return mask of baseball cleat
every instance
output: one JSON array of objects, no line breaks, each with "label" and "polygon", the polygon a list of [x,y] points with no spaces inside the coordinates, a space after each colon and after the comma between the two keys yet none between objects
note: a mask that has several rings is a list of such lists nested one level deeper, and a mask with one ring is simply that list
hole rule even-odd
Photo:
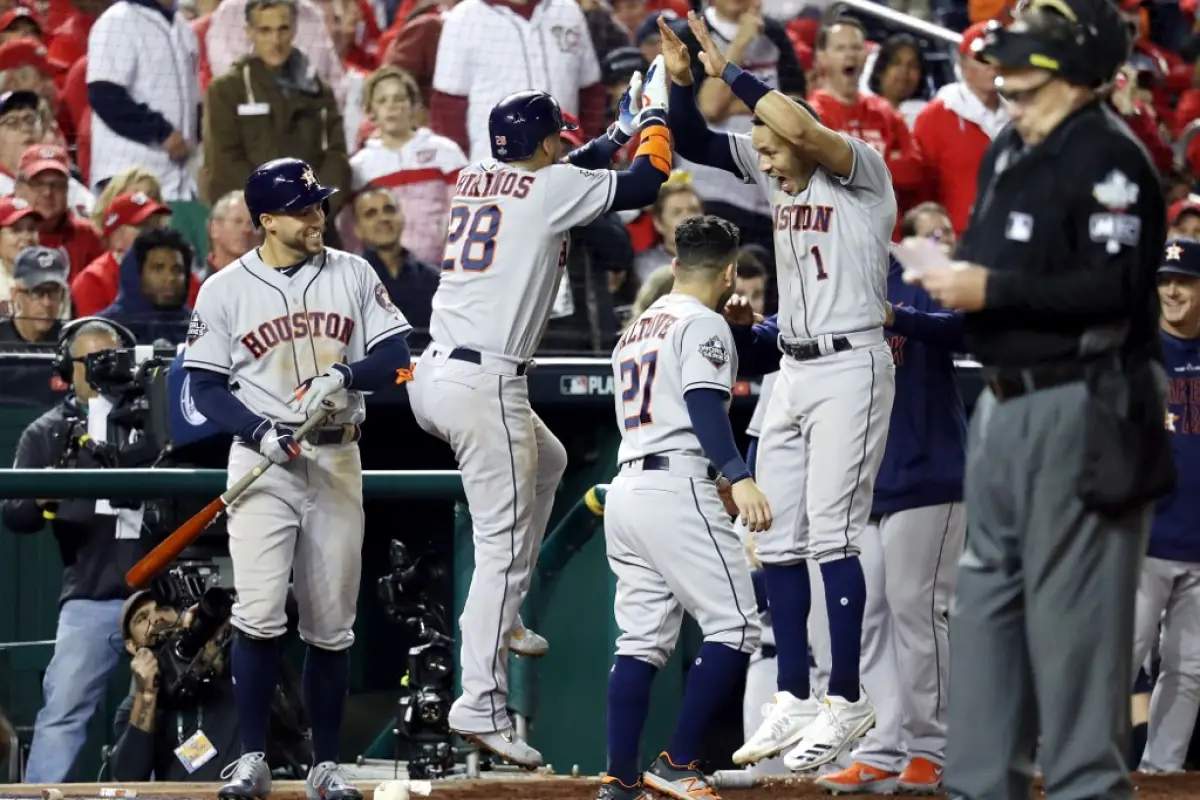
[{"label": "baseball cleat", "polygon": [[594,800],[652,800],[652,796],[640,786],[629,787],[623,784],[617,778],[605,776]]},{"label": "baseball cleat", "polygon": [[323,762],[313,767],[309,772],[305,784],[305,790],[306,800],[362,800],[362,794],[346,777],[337,763],[333,762]]},{"label": "baseball cleat", "polygon": [[262,752],[245,754],[230,764],[221,772],[220,777],[227,781],[218,791],[218,799],[223,800],[262,800],[270,794],[272,787],[271,773]]},{"label": "baseball cleat", "polygon": [[487,733],[459,733],[462,737],[506,761],[527,769],[535,769],[543,765],[543,758],[540,752],[533,748],[516,734],[513,728]]},{"label": "baseball cleat", "polygon": [[519,656],[532,657],[541,657],[547,654],[549,647],[547,639],[533,631],[526,628],[520,628],[511,633],[509,641],[509,651]]},{"label": "baseball cleat", "polygon": [[935,794],[941,791],[943,767],[927,758],[915,757],[906,766],[899,776],[898,781],[898,788],[903,792],[911,794]]},{"label": "baseball cleat", "polygon": [[886,771],[855,761],[847,768],[833,772],[817,779],[815,783],[830,794],[873,794],[888,795],[896,793],[898,773]]},{"label": "baseball cleat", "polygon": [[820,708],[819,701],[812,697],[801,700],[785,690],[775,693],[772,703],[763,707],[764,721],[747,742],[732,755],[733,762],[740,766],[757,763],[774,756],[798,743],[804,730],[816,717]]},{"label": "baseball cleat", "polygon": [[683,766],[676,766],[666,753],[662,753],[643,775],[643,782],[645,786],[665,796],[679,800],[695,800],[700,797],[709,800],[721,800],[706,777],[698,768],[698,762]]},{"label": "baseball cleat", "polygon": [[795,748],[784,757],[784,765],[791,771],[804,771],[813,769],[835,759],[853,742],[860,738],[875,725],[875,710],[864,692],[857,701],[851,702],[834,695],[828,695],[816,718],[804,730]]}]

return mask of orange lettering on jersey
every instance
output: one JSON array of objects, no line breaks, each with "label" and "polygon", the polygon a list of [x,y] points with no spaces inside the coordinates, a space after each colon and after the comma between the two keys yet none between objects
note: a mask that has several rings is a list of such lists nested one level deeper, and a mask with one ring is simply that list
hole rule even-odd
[{"label": "orange lettering on jersey", "polygon": [[794,204],[774,206],[773,213],[775,230],[782,231],[808,231],[828,233],[833,220],[834,207],[821,205]]},{"label": "orange lettering on jersey", "polygon": [[297,312],[268,320],[240,337],[239,341],[250,353],[255,360],[259,360],[281,344],[298,339],[314,337],[334,339],[348,347],[357,323],[352,318],[333,313],[315,312]]}]

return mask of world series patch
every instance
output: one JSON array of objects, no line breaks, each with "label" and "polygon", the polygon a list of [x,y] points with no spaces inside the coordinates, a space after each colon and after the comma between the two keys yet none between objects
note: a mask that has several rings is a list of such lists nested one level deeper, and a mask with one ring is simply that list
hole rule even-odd
[{"label": "world series patch", "polygon": [[714,336],[699,346],[699,353],[716,368],[720,368],[729,363],[729,354],[724,344],[717,336]]},{"label": "world series patch", "polygon": [[193,311],[190,319],[186,337],[187,344],[190,345],[207,333],[209,329],[197,311]]}]

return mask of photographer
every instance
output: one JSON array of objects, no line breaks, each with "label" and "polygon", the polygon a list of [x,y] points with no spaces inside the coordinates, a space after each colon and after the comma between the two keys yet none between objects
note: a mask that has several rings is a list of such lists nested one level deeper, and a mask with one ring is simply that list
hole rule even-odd
[{"label": "photographer", "polygon": [[[60,783],[66,779],[86,738],[86,725],[100,702],[110,674],[119,660],[115,645],[122,605],[129,593],[124,575],[154,544],[143,532],[138,515],[121,512],[97,513],[97,500],[5,499],[0,504],[4,527],[18,535],[41,532],[48,523],[57,541],[64,567],[54,653],[43,678],[44,705],[38,713],[27,768],[27,780],[32,783]],[[14,469],[89,468],[99,467],[86,448],[79,448],[79,438],[87,429],[89,405],[98,395],[85,378],[85,356],[121,347],[123,333],[109,321],[85,319],[66,325],[60,335],[58,360],[63,378],[70,378],[72,391],[58,404],[29,425],[19,440]]]},{"label": "photographer", "polygon": [[182,698],[164,696],[164,687],[160,685],[160,653],[173,632],[190,630],[196,618],[191,610],[181,616],[175,609],[159,604],[151,593],[143,590],[130,597],[123,607],[120,625],[126,651],[132,655],[133,682],[130,695],[118,708],[114,723],[115,744],[111,757],[112,778],[121,782],[162,781],[218,781],[224,760],[215,756],[235,752],[240,738],[227,665],[229,620],[220,623],[214,635],[205,642],[198,657],[198,669],[212,677],[201,683],[194,697]]}]

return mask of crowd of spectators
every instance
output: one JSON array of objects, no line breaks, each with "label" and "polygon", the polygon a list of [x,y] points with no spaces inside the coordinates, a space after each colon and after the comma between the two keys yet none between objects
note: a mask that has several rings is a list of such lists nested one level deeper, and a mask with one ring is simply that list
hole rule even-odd
[{"label": "crowd of spectators", "polygon": [[[468,161],[488,156],[485,115],[508,93],[533,88],[552,92],[581,130],[565,134],[569,148],[605,130],[632,71],[645,69],[660,47],[656,18],[667,14],[685,42],[693,42],[684,20],[690,0],[0,0],[0,321],[0,343],[54,342],[61,319],[90,315],[112,317],[151,342],[178,344],[201,282],[258,242],[239,188],[255,165],[284,155],[311,162],[323,184],[336,186],[328,243],[365,255],[416,329],[414,344],[421,345],[438,279],[446,220],[457,173]],[[958,48],[881,29],[870,17],[850,18],[826,0],[697,0],[714,36],[735,62],[786,94],[807,98],[826,124],[862,138],[886,155],[902,213],[928,201],[944,205],[956,234],[967,225],[980,155],[1009,119],[991,68],[973,59],[971,47],[988,19],[1007,17],[1012,0],[895,0],[893,7],[964,33]],[[609,214],[571,233],[573,244],[545,340],[545,350],[607,354],[642,290],[661,288],[677,221],[705,210],[736,222],[742,231],[747,272],[763,269],[767,310],[773,298],[772,218],[761,192],[719,171],[677,160],[678,173],[664,185],[656,204],[639,213]],[[1191,194],[1200,166],[1200,74],[1194,65],[1200,46],[1195,0],[1119,0],[1137,39],[1109,101],[1148,148],[1164,180],[1176,226],[1200,228],[1200,197]],[[698,104],[711,125],[733,131],[749,130],[751,115],[721,81],[707,79],[696,61]],[[207,226],[178,224],[207,214]]]}]

